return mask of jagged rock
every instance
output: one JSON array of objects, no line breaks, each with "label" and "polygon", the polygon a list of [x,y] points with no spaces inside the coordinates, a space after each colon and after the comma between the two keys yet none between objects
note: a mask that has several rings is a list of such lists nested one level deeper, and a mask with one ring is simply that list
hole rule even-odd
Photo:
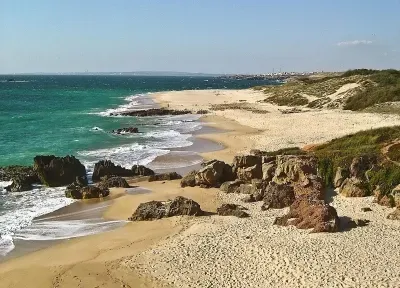
[{"label": "jagged rock", "polygon": [[294,192],[296,197],[299,197],[305,195],[313,197],[313,198],[323,200],[325,195],[324,190],[325,192],[324,185],[322,180],[319,176],[313,175],[309,175],[304,177],[302,181],[299,181],[294,184]]},{"label": "jagged rock", "polygon": [[270,182],[265,190],[263,199],[264,203],[261,209],[264,210],[271,209],[279,209],[290,206],[295,200],[294,188],[288,184],[279,184],[272,182]]},{"label": "jagged rock", "polygon": [[353,178],[348,178],[344,180],[339,190],[340,194],[341,194],[346,197],[363,197],[367,196],[368,192],[365,186],[364,182],[357,178],[351,177]]},{"label": "jagged rock", "polygon": [[169,173],[165,173],[159,174],[151,175],[148,180],[149,182],[160,181],[168,181],[173,180],[182,179],[182,176],[175,172],[167,172]]},{"label": "jagged rock", "polygon": [[123,128],[112,130],[113,135],[114,134],[118,134],[118,135],[122,134],[126,134],[139,133],[139,131],[137,127],[130,127],[126,128]]},{"label": "jagged rock", "polygon": [[254,185],[250,184],[241,184],[237,190],[236,194],[237,193],[242,194],[252,194],[255,192],[255,188]]},{"label": "jagged rock", "polygon": [[318,163],[317,158],[312,156],[302,155],[278,155],[276,158],[277,167],[275,171],[275,175],[272,180],[277,183],[285,183],[301,181],[309,175],[317,175],[317,169]]},{"label": "jagged rock", "polygon": [[191,114],[191,110],[177,110],[161,108],[152,108],[154,109],[140,110],[129,111],[118,113],[113,113],[109,115],[114,116],[119,116],[117,115],[126,116],[134,116],[138,117],[155,116],[177,115]]},{"label": "jagged rock", "polygon": [[334,180],[334,187],[336,188],[341,186],[343,182],[349,175],[349,174],[348,170],[340,167],[338,167],[336,171],[336,172]]},{"label": "jagged rock", "polygon": [[243,156],[239,155],[234,157],[232,165],[235,168],[243,168],[250,167],[256,165],[261,165],[262,163],[262,157],[260,156],[249,155],[245,155]]},{"label": "jagged rock", "polygon": [[80,161],[73,156],[59,157],[52,155],[49,156],[36,156],[34,159],[34,169],[38,176],[42,184],[52,187],[64,186],[73,183],[77,177],[81,177],[86,179],[86,170],[84,166]]},{"label": "jagged rock", "polygon": [[134,176],[150,176],[155,174],[155,172],[149,168],[146,167],[142,165],[133,165],[131,169],[133,173]]},{"label": "jagged rock", "polygon": [[360,211],[365,212],[369,212],[373,210],[369,207],[364,207],[360,209],[362,210]]},{"label": "jagged rock", "polygon": [[238,180],[232,181],[227,181],[222,184],[221,183],[220,190],[226,193],[238,193],[238,188],[239,190],[240,185],[244,184],[244,182],[240,180],[236,179]]},{"label": "jagged rock", "polygon": [[381,197],[380,197],[378,201],[377,202],[379,205],[384,206],[391,208],[395,206],[395,202],[392,196],[390,195],[385,195]]},{"label": "jagged rock", "polygon": [[118,176],[112,177],[111,177],[106,176],[102,178],[102,180],[98,186],[102,189],[105,189],[114,187],[129,188],[130,186],[127,181],[123,178]]},{"label": "jagged rock", "polygon": [[196,175],[195,174],[196,185],[202,185],[208,187],[218,187],[224,182],[234,180],[235,178],[232,172],[232,167],[224,162],[217,160],[213,160],[208,162],[204,163],[204,167],[200,169]]},{"label": "jagged rock", "polygon": [[107,188],[103,189],[95,186],[86,186],[82,187],[77,183],[73,183],[66,188],[65,195],[66,197],[76,199],[85,199],[100,198],[105,197],[109,195],[109,191]]},{"label": "jagged rock", "polygon": [[109,160],[102,160],[98,162],[95,165],[92,178],[93,182],[97,182],[101,180],[102,177],[107,176],[115,176],[126,177],[130,177],[134,176],[134,172],[131,170],[124,168],[119,165],[115,165],[114,163]]},{"label": "jagged rock", "polygon": [[241,206],[234,204],[223,204],[218,208],[217,209],[217,214],[221,216],[235,216],[241,218],[249,217],[249,215],[247,212],[243,211],[245,208]]},{"label": "jagged rock", "polygon": [[300,229],[313,229],[312,232],[335,232],[339,231],[339,221],[340,221],[335,208],[327,204],[322,200],[317,200],[311,197],[307,197],[303,196],[296,199],[294,203],[290,207],[289,213],[285,216],[276,218],[274,224],[283,226],[290,225],[294,225]]},{"label": "jagged rock", "polygon": [[238,179],[239,179],[246,182],[251,182],[252,179],[261,179],[263,175],[262,174],[262,168],[261,164],[255,164],[255,165],[248,167],[238,167],[237,170],[237,175]]},{"label": "jagged rock", "polygon": [[350,167],[350,176],[353,177],[361,179],[365,179],[365,172],[371,168],[376,161],[373,157],[364,156],[360,156],[353,159],[351,164]]},{"label": "jagged rock", "polygon": [[200,216],[204,214],[200,207],[198,203],[190,199],[184,197],[178,196],[173,200],[163,202],[161,201],[152,201],[144,203],[141,203],[133,214],[128,220],[133,221],[140,221],[160,219],[166,217],[171,217],[181,215],[187,215]]},{"label": "jagged rock", "polygon": [[180,184],[182,188],[187,187],[195,187],[196,185],[195,175],[197,174],[197,171],[193,170],[195,171],[192,171],[182,178],[182,179]]},{"label": "jagged rock", "polygon": [[389,214],[388,213],[387,219],[394,220],[400,220],[400,208],[397,208],[396,210]]},{"label": "jagged rock", "polygon": [[255,156],[262,156],[266,153],[265,152],[258,149],[251,149],[249,153],[250,155]]},{"label": "jagged rock", "polygon": [[262,179],[267,182],[271,181],[273,178],[275,174],[276,167],[276,163],[274,162],[268,162],[270,163],[266,163],[262,164]]}]

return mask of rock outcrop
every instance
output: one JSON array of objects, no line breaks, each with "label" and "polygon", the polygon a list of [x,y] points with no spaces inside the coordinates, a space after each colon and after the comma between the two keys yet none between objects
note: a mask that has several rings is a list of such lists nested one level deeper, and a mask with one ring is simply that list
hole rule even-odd
[{"label": "rock outcrop", "polygon": [[38,180],[36,176],[31,176],[21,175],[13,178],[12,177],[12,182],[10,186],[5,187],[5,190],[11,192],[20,192],[32,190],[32,184],[39,182],[36,180]]},{"label": "rock outcrop", "polygon": [[312,232],[335,232],[339,231],[339,219],[335,208],[327,204],[322,200],[317,200],[310,197],[304,197],[297,198],[295,201],[290,207],[289,213],[285,216],[276,218],[274,224],[283,226],[290,225],[294,225],[300,229],[313,229]]},{"label": "rock outcrop", "polygon": [[220,190],[226,193],[239,193],[239,188],[244,182],[240,180],[236,179],[238,180],[232,181],[227,181],[222,184],[221,183]]},{"label": "rock outcrop", "polygon": [[86,179],[86,170],[84,166],[80,161],[73,156],[59,157],[53,155],[48,156],[36,156],[34,159],[34,170],[37,174],[42,184],[50,187],[54,187],[63,186],[73,183],[77,177],[81,177]]},{"label": "rock outcrop", "polygon": [[104,190],[109,188],[116,187],[125,188],[129,188],[130,186],[127,181],[123,178],[118,176],[112,177],[104,176],[106,177],[103,177],[101,182],[100,182],[98,186],[100,189],[104,189]]},{"label": "rock outcrop", "polygon": [[187,174],[187,175],[183,177],[180,184],[182,188],[187,187],[195,187],[196,185],[195,175],[197,174],[197,171],[191,171],[191,172]]},{"label": "rock outcrop", "polygon": [[264,203],[261,209],[264,210],[271,209],[279,209],[290,206],[295,200],[295,196],[294,189],[291,185],[287,184],[277,184],[273,182],[270,182],[265,190],[263,199]]},{"label": "rock outcrop", "polygon": [[245,208],[241,206],[234,204],[223,204],[218,208],[217,209],[217,214],[221,216],[235,216],[239,218],[244,218],[249,217],[249,214],[242,210],[245,210]]},{"label": "rock outcrop", "polygon": [[246,155],[242,156],[235,156],[233,160],[232,166],[232,170],[238,179],[247,182],[251,182],[252,179],[261,179],[263,175],[262,174],[262,156]]},{"label": "rock outcrop", "polygon": [[115,176],[126,177],[130,177],[134,176],[134,174],[132,170],[124,168],[119,165],[115,165],[114,163],[109,160],[102,160],[98,162],[95,165],[92,177],[93,182],[97,182],[100,181],[102,177],[107,176]]},{"label": "rock outcrop", "polygon": [[149,182],[160,181],[168,181],[173,180],[182,179],[182,176],[179,174],[175,172],[167,172],[169,173],[165,173],[159,174],[151,175],[148,180]]},{"label": "rock outcrop", "polygon": [[126,116],[134,116],[138,117],[155,116],[179,115],[191,114],[191,110],[177,110],[161,108],[153,108],[154,109],[128,111],[117,113],[112,113],[109,115],[114,116],[119,116],[117,115]]},{"label": "rock outcrop", "polygon": [[78,199],[85,199],[100,198],[105,197],[109,195],[109,191],[108,188],[102,187],[90,186],[86,186],[81,180],[81,178],[77,177],[76,181],[73,183],[67,186],[65,193],[65,196],[69,198]]},{"label": "rock outcrop", "polygon": [[349,171],[346,169],[339,167],[338,167],[336,171],[335,177],[334,179],[334,183],[333,183],[335,188],[337,188],[341,186],[344,181],[349,175]]},{"label": "rock outcrop", "polygon": [[317,171],[318,163],[317,158],[312,156],[302,155],[278,155],[276,158],[276,163],[277,167],[275,171],[275,175],[272,180],[277,183],[285,183],[302,181],[310,175],[317,175]]},{"label": "rock outcrop", "polygon": [[14,165],[12,166],[0,167],[0,181],[12,181],[13,179],[21,177],[26,178],[32,178],[33,183],[40,183],[40,179],[38,178],[36,173],[33,168],[34,167],[28,166],[24,166]]},{"label": "rock outcrop", "polygon": [[204,214],[200,207],[198,203],[190,199],[183,197],[179,196],[174,199],[169,201],[161,202],[163,201],[152,201],[144,203],[141,203],[133,214],[128,220],[133,221],[141,221],[161,219],[161,218],[177,216],[181,215],[185,215],[200,216]]},{"label": "rock outcrop", "polygon": [[220,187],[221,184],[227,181],[235,180],[234,174],[232,172],[232,167],[224,162],[217,160],[213,160],[207,162],[203,164],[203,168],[198,171],[195,176],[196,185],[200,186],[209,187]]},{"label": "rock outcrop", "polygon": [[155,172],[149,168],[146,167],[142,165],[133,165],[131,169],[133,173],[133,176],[150,176],[155,174]]}]

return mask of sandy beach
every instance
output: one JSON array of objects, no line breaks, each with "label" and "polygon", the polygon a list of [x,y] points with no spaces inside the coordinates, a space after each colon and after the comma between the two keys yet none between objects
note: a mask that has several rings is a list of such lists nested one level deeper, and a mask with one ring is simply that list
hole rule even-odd
[{"label": "sandy beach", "polygon": [[[103,217],[109,220],[126,220],[140,203],[152,200],[165,200],[181,195],[196,201],[211,215],[199,217],[177,217],[147,222],[131,222],[120,228],[105,233],[67,240],[38,251],[0,263],[0,287],[218,287],[398,287],[400,282],[399,259],[400,222],[387,220],[385,216],[393,210],[373,203],[371,198],[345,198],[332,191],[328,194],[344,225],[349,218],[364,218],[371,221],[368,226],[346,229],[342,232],[330,234],[314,234],[291,227],[280,227],[271,225],[275,217],[285,213],[287,209],[260,211],[260,203],[245,204],[241,201],[242,195],[225,194],[214,188],[204,189],[197,187],[180,188],[179,181],[158,182],[136,181],[130,184],[152,191],[148,193],[127,193],[122,189],[113,189],[113,195],[118,195],[104,212]],[[291,146],[302,146],[320,143],[357,131],[386,126],[400,125],[400,116],[350,112],[339,110],[314,110],[285,114],[280,111],[292,108],[257,102],[266,97],[263,93],[251,90],[196,90],[192,91],[166,92],[152,94],[156,102],[174,109],[209,110],[209,114],[200,119],[208,126],[224,130],[220,133],[200,134],[196,138],[211,141],[225,148],[199,154],[206,159],[219,159],[230,163],[234,155],[254,149],[274,150]],[[250,218],[242,219],[212,215],[221,203],[237,203],[249,209]],[[238,104],[242,109],[222,109],[221,104]],[[372,212],[361,212],[361,207],[371,207]]]}]

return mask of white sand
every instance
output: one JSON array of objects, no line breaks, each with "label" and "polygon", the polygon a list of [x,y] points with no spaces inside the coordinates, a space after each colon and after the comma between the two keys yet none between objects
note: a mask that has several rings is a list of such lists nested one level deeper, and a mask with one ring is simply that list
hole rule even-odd
[{"label": "white sand", "polygon": [[[149,250],[131,259],[124,261],[123,265],[152,275],[177,287],[330,287],[399,287],[400,279],[400,243],[400,222],[384,219],[391,210],[372,203],[372,198],[347,199],[340,196],[335,196],[332,204],[337,210],[343,222],[347,221],[345,217],[370,219],[369,226],[355,228],[344,232],[329,234],[311,234],[307,231],[289,227],[280,227],[272,225],[274,218],[283,214],[285,209],[264,212],[260,210],[261,203],[245,204],[239,200],[244,196],[219,193],[224,202],[235,203],[248,207],[252,218],[245,219],[215,216],[193,219],[187,230],[160,243]],[[361,212],[361,207],[371,207],[373,212]]]}]

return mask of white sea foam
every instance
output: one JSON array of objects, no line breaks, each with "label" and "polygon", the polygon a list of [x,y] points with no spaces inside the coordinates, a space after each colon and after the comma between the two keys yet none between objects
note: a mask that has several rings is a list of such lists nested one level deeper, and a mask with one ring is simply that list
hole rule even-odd
[{"label": "white sea foam", "polygon": [[103,132],[104,130],[102,128],[95,126],[90,129],[92,131],[99,132]]},{"label": "white sea foam", "polygon": [[0,234],[2,238],[0,242],[0,254],[5,254],[12,250],[13,246],[11,238],[16,232],[30,225],[35,217],[49,213],[72,203],[75,201],[64,196],[65,187],[52,188],[48,188],[40,186],[35,186],[33,190],[21,192],[8,193],[7,195],[1,195],[5,200],[1,211],[0,212]]}]

